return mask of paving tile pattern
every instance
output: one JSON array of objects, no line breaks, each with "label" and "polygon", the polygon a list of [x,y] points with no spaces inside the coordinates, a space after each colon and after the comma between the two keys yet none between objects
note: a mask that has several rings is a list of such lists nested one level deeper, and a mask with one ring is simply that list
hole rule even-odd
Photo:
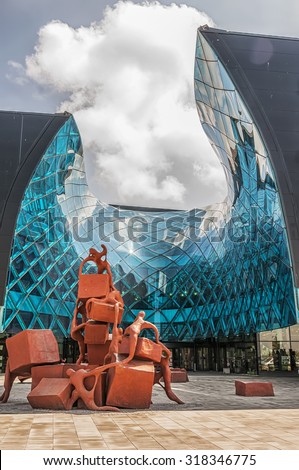
[{"label": "paving tile pattern", "polygon": [[133,413],[119,414],[107,413],[84,415],[80,415],[61,413],[1,415],[0,420],[0,449],[29,450],[37,449],[50,450],[103,450],[107,449],[128,450],[140,449],[167,450],[179,449],[184,450],[250,449],[257,450],[299,449],[299,410],[217,410],[211,411],[188,410],[184,411],[146,411]]}]

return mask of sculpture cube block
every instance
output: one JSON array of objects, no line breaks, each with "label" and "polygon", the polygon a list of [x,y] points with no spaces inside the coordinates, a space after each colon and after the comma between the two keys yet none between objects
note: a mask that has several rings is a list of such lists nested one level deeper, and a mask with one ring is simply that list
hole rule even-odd
[{"label": "sculpture cube block", "polygon": [[189,380],[188,375],[186,369],[182,368],[172,368],[171,371],[171,382],[174,383],[181,383],[188,382]]},{"label": "sculpture cube block", "polygon": [[235,383],[236,395],[247,396],[261,396],[259,397],[268,396],[274,396],[273,384],[270,382],[245,382],[236,380]]},{"label": "sculpture cube block", "polygon": [[106,340],[108,341],[104,344],[100,345],[94,344],[87,344],[87,354],[88,362],[89,364],[98,365],[103,365],[105,356],[107,355],[110,346],[111,340]]},{"label": "sculpture cube block", "polygon": [[143,361],[133,360],[128,364],[121,364],[117,367],[109,369],[107,379],[107,392],[106,405],[109,405],[123,408],[140,409],[149,408],[151,403],[152,390],[154,378],[154,366],[152,362],[148,361]]},{"label": "sculpture cube block", "polygon": [[[162,353],[162,346],[146,338],[138,337],[137,344],[134,357],[143,359],[147,359],[158,363],[161,361]],[[130,341],[128,337],[123,337],[122,341],[119,347],[119,354],[129,354]]]},{"label": "sculpture cube block", "polygon": [[51,330],[25,330],[6,340],[6,344],[9,358],[10,371],[21,375],[26,372],[30,372],[32,366],[44,364],[56,363],[60,361],[58,346],[55,336]]},{"label": "sculpture cube block", "polygon": [[107,323],[99,324],[91,323],[87,323],[85,327],[84,336],[84,343],[87,344],[91,344],[95,345],[97,344],[101,345],[105,344],[109,337],[109,324]]},{"label": "sculpture cube block", "polygon": [[72,387],[68,378],[42,378],[38,385],[28,394],[27,398],[32,408],[40,408],[58,410],[62,410],[66,409],[67,402],[70,398]]},{"label": "sculpture cube block", "polygon": [[[90,299],[86,304],[87,318],[97,321],[110,323],[114,323],[115,317],[115,308],[114,304],[104,303],[95,299]],[[122,319],[123,312],[123,308],[121,306],[119,309],[118,319],[117,324],[121,323]]]},{"label": "sculpture cube block", "polygon": [[88,366],[87,364],[81,365],[67,363],[58,364],[46,365],[32,367],[31,372],[32,379],[31,388],[32,391],[35,388],[43,378],[68,378],[66,371],[70,368],[77,370],[82,368],[86,369]]},{"label": "sculpture cube block", "polygon": [[83,300],[83,301],[93,297],[98,298],[104,298],[108,295],[109,291],[109,276],[106,274],[79,274],[78,291],[78,299]]}]

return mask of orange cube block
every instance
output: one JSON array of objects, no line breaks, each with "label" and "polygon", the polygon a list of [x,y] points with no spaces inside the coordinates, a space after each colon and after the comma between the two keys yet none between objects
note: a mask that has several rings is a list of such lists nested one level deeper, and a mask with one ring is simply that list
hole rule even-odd
[{"label": "orange cube block", "polygon": [[236,380],[235,383],[236,395],[245,396],[261,396],[259,397],[268,396],[274,396],[273,384],[270,382],[248,382],[240,381]]},{"label": "orange cube block", "polygon": [[31,372],[32,379],[31,390],[35,388],[43,378],[68,378],[66,371],[70,368],[77,370],[82,368],[87,369],[89,365],[85,364],[80,365],[69,363],[64,363],[60,364],[45,365],[32,367]]},{"label": "orange cube block", "polygon": [[87,344],[87,357],[89,365],[91,364],[96,365],[103,365],[105,356],[106,356],[109,350],[111,340],[106,340],[108,341],[104,344]]},{"label": "orange cube block", "polygon": [[179,383],[188,382],[189,380],[188,375],[186,369],[182,368],[171,368],[171,382],[174,383]]},{"label": "orange cube block", "polygon": [[105,344],[109,337],[109,324],[107,323],[98,324],[96,323],[87,322],[85,327],[84,336],[84,343],[87,344],[94,344],[92,345],[101,344]]},{"label": "orange cube block", "polygon": [[37,408],[59,410],[64,410],[70,397],[72,389],[69,379],[65,378],[42,378],[39,384],[28,394],[27,398],[32,408]]},{"label": "orange cube block", "polygon": [[79,274],[78,291],[78,299],[85,301],[92,297],[99,298],[104,298],[108,295],[109,291],[109,276],[106,274]]},{"label": "orange cube block", "polygon": [[153,362],[133,360],[128,364],[124,364],[119,363],[116,367],[109,369],[107,379],[107,392],[106,405],[109,405],[123,408],[140,409],[149,408],[151,403],[152,390],[154,379],[154,367]]},{"label": "orange cube block", "polygon": [[[114,323],[115,315],[115,306],[112,304],[104,303],[97,299],[89,299],[86,304],[87,318],[97,321],[110,323]],[[121,323],[122,319],[123,312],[124,308],[120,306],[119,311],[117,324]]]},{"label": "orange cube block", "polygon": [[[134,357],[143,359],[147,359],[158,363],[161,361],[162,351],[162,346],[146,338],[138,337],[137,344]],[[129,338],[123,337],[122,341],[119,347],[119,353],[129,355]]]},{"label": "orange cube block", "polygon": [[60,361],[58,346],[55,336],[51,330],[25,330],[6,340],[6,344],[9,358],[10,371],[21,375],[26,372],[30,372],[32,366],[44,364],[56,363]]}]

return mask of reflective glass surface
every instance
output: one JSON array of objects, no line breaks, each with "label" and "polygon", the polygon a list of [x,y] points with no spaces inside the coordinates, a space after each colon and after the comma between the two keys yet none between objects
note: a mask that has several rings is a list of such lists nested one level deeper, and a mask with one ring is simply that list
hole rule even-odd
[{"label": "reflective glass surface", "polygon": [[17,223],[16,234],[12,255],[3,327],[10,333],[27,328],[52,328],[57,335],[68,335],[76,297],[78,265],[91,247],[100,248],[101,242],[106,244],[116,286],[121,292],[125,303],[124,326],[132,321],[140,310],[145,310],[147,320],[156,323],[163,341],[188,341],[200,338],[245,334],[283,327],[296,323],[297,314],[286,230],[280,203],[278,190],[271,166],[270,157],[257,128],[224,68],[203,37],[198,35],[195,65],[195,94],[198,112],[204,129],[224,168],[228,185],[228,197],[224,203],[190,211],[164,211],[152,209],[115,207],[97,200],[88,188],[79,133],[72,117],[61,129],[43,157],[26,191]]},{"label": "reflective glass surface", "polygon": [[66,220],[59,201],[65,191],[65,183],[72,168],[76,153],[80,151],[81,145],[80,137],[74,120],[70,118],[55,137],[40,161],[26,190],[21,206],[17,221],[15,235],[10,264],[5,309],[2,328],[11,333],[30,328],[50,328],[59,336],[67,336],[76,297],[75,292],[79,262],[79,258],[72,244],[69,232],[66,226]]}]

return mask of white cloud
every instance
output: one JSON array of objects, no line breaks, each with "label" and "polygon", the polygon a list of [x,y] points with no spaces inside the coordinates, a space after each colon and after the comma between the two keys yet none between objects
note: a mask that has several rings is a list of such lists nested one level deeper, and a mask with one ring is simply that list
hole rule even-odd
[{"label": "white cloud", "polygon": [[26,70],[22,64],[18,62],[9,59],[8,63],[9,69],[10,67],[10,72],[6,74],[6,79],[7,79],[13,83],[15,83],[18,85],[22,86],[28,83],[28,79],[26,76]]},{"label": "white cloud", "polygon": [[[196,32],[200,25],[212,22],[205,14],[184,5],[163,6],[158,3],[135,4],[129,1],[120,1],[112,8],[106,8],[103,20],[88,27],[73,28],[59,21],[54,21],[44,26],[40,31],[34,54],[26,59],[26,74],[39,84],[70,95],[61,105],[59,110],[73,112],[83,140],[91,189],[105,202],[184,208],[222,200],[226,192],[224,178],[220,165],[213,153],[202,130],[196,113],[193,89],[193,73]],[[203,168],[207,171],[197,172],[193,168]]]}]

